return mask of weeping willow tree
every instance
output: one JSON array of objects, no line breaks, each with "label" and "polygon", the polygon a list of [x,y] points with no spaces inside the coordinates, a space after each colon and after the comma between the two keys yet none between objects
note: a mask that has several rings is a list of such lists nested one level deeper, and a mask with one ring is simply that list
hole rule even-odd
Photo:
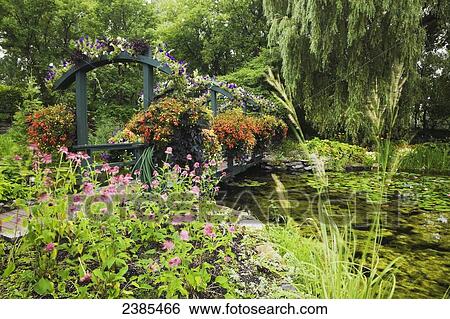
[{"label": "weeping willow tree", "polygon": [[[417,77],[417,64],[424,47],[426,35],[426,28],[423,23],[428,1],[422,0],[264,0],[264,11],[271,25],[269,37],[269,46],[278,48],[282,58],[282,73],[287,86],[291,91],[308,119],[321,134],[328,135],[344,132],[353,139],[361,140],[368,133],[366,108],[368,96],[373,89],[388,90],[394,65],[401,63],[404,67],[410,88],[403,91],[413,94],[413,86]],[[399,123],[409,120],[408,115],[411,101],[406,102],[406,97],[399,114]]]}]

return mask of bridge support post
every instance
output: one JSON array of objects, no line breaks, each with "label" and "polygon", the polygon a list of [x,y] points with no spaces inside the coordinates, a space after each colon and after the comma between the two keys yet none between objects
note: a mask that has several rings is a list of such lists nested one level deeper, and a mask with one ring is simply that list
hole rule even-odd
[{"label": "bridge support post", "polygon": [[216,116],[218,112],[217,103],[217,92],[213,90],[210,90],[211,94],[211,106],[213,113],[214,116]]},{"label": "bridge support post", "polygon": [[85,71],[81,71],[81,70],[76,73],[76,119],[77,141],[77,145],[88,145],[88,136],[87,101],[87,76]]},{"label": "bridge support post", "polygon": [[[144,81],[144,109],[146,110],[154,98],[154,93],[153,89],[154,83],[154,70],[153,66],[152,66],[145,64],[143,65]],[[149,51],[148,55],[152,54]]]}]

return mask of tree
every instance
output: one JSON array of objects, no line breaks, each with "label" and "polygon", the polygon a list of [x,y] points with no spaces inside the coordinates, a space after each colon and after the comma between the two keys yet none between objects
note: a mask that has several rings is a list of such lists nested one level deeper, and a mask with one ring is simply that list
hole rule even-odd
[{"label": "tree", "polygon": [[168,44],[168,47],[174,49],[174,53],[177,58],[187,61],[193,69],[198,69],[204,73],[219,75],[234,71],[245,63],[258,55],[261,49],[266,46],[267,27],[262,7],[262,0],[162,0],[156,2],[157,14],[160,21],[157,31],[160,40]]},{"label": "tree", "polygon": [[[368,95],[376,86],[380,91],[388,88],[393,65],[400,61],[404,66],[408,81],[404,92],[414,92],[413,85],[417,84],[417,63],[424,49],[427,32],[424,20],[426,13],[441,11],[432,9],[444,3],[439,1],[411,0],[407,1],[387,0],[264,0],[264,11],[271,25],[268,45],[279,48],[283,62],[282,75],[309,119],[322,134],[329,135],[339,132],[345,132],[354,139],[364,139],[366,117],[365,107]],[[402,99],[400,114],[403,119],[398,123],[408,123],[414,99]]]}]

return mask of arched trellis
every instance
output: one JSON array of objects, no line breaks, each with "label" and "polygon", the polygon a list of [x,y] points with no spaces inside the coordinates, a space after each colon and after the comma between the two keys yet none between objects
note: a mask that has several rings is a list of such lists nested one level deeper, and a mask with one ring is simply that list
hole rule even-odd
[{"label": "arched trellis", "polygon": [[[106,56],[101,57],[95,61],[84,61],[74,66],[56,80],[53,88],[56,90],[63,90],[69,88],[75,81],[76,89],[76,123],[77,145],[73,146],[73,150],[83,150],[89,152],[103,150],[129,150],[133,152],[135,156],[135,160],[127,163],[114,163],[114,165],[131,165],[136,162],[145,146],[144,144],[138,143],[105,144],[97,145],[89,145],[88,142],[87,91],[87,73],[95,69],[109,64],[120,63],[139,63],[143,65],[144,108],[147,108],[154,99],[154,70],[155,68],[168,75],[172,75],[173,72],[168,65],[152,58],[150,54],[133,56],[127,52],[122,52],[113,58]],[[217,116],[218,110],[217,95],[221,94],[228,98],[233,99],[233,95],[226,90],[212,83],[209,88],[210,94],[210,101],[213,114]]]}]

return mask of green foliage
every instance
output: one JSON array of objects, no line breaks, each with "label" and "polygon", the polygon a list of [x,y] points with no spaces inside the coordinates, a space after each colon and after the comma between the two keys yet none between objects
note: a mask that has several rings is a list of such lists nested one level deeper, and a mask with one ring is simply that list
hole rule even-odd
[{"label": "green foliage", "polygon": [[345,170],[346,167],[351,166],[372,166],[375,161],[373,154],[369,153],[365,148],[354,145],[336,141],[322,140],[315,138],[305,142],[304,146],[293,140],[286,140],[278,147],[273,150],[272,156],[275,161],[279,161],[285,159],[294,161],[297,160],[308,160],[308,154],[315,154],[325,161],[325,166],[326,170],[339,171]]},{"label": "green foliage", "polygon": [[379,271],[375,268],[360,267],[361,261],[356,257],[355,248],[356,242],[352,235],[347,235],[345,230],[341,233],[330,225],[320,225],[326,227],[330,237],[328,242],[324,232],[318,230],[313,238],[308,238],[299,225],[289,219],[286,225],[268,227],[268,235],[270,240],[275,243],[276,247],[282,256],[286,258],[287,263],[291,269],[295,286],[309,298],[346,299],[391,298],[395,285],[395,279],[392,274],[393,269],[391,264],[382,271]]},{"label": "green foliage", "polygon": [[23,100],[22,94],[20,89],[15,87],[3,85],[0,84],[0,121],[4,120],[11,121],[13,115],[19,108]]},{"label": "green foliage", "polygon": [[167,43],[169,47],[174,49],[174,55],[179,59],[188,62],[191,68],[205,73],[217,75],[224,74],[234,71],[245,62],[258,55],[260,48],[264,47],[266,43],[267,26],[263,13],[261,0],[243,0],[239,1],[227,0],[214,1],[210,0],[172,0],[170,1],[157,1],[156,5],[159,18],[161,22],[156,30],[161,42]]},{"label": "green foliage", "polygon": [[421,172],[428,173],[446,173],[450,172],[450,144],[446,143],[426,143],[422,144],[414,145],[408,150],[402,150],[407,153],[402,158],[400,165],[400,170]]},{"label": "green foliage", "polygon": [[[271,25],[269,36],[269,46],[279,47],[283,61],[282,74],[307,117],[323,135],[329,136],[342,131],[355,140],[364,140],[366,126],[365,113],[362,109],[371,91],[376,87],[381,91],[388,90],[390,83],[392,66],[396,63],[403,63],[406,73],[411,81],[407,83],[411,97],[416,93],[417,87],[414,80],[417,76],[417,64],[424,50],[427,26],[424,20],[439,21],[443,23],[441,27],[444,31],[447,11],[438,16],[434,13],[449,5],[442,2],[432,2],[419,0],[404,2],[385,0],[358,1],[348,0],[331,1],[324,3],[314,0],[289,0],[285,1],[267,0],[263,2],[265,13]],[[400,118],[396,125],[409,125],[411,110],[415,99],[406,96],[405,102],[400,102]],[[439,45],[432,43],[429,48],[439,49]]]}]

